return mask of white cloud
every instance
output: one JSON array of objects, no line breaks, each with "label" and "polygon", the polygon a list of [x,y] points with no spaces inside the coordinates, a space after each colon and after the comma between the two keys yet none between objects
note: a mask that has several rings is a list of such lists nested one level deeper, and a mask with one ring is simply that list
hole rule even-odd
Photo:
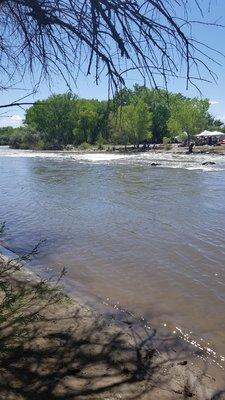
[{"label": "white cloud", "polygon": [[7,126],[18,127],[22,125],[24,117],[18,114],[15,114],[11,116],[7,116],[0,118],[0,126]]},{"label": "white cloud", "polygon": [[219,104],[219,101],[215,101],[211,100],[209,101],[210,105],[215,105]]},{"label": "white cloud", "polygon": [[23,121],[23,117],[19,115],[15,114],[16,115],[12,115],[10,118],[10,119],[12,122],[16,122],[21,123]]}]

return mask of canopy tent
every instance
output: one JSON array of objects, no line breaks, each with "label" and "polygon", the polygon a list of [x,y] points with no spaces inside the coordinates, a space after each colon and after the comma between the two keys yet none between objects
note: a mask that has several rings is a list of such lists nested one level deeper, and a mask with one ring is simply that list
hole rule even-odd
[{"label": "canopy tent", "polygon": [[221,136],[225,136],[225,133],[223,132],[215,131],[211,132],[213,133],[213,136],[219,136],[217,137]]},{"label": "canopy tent", "polygon": [[225,133],[224,133],[217,131],[208,131],[206,130],[201,133],[196,135],[196,137],[214,137],[225,136]]}]

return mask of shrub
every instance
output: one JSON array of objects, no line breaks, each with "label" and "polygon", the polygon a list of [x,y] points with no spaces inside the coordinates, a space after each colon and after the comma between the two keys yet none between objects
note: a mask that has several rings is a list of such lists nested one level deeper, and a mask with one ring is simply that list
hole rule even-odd
[{"label": "shrub", "polygon": [[99,150],[103,150],[104,148],[104,146],[105,142],[103,137],[101,133],[98,137],[98,139],[96,143],[97,145]]},{"label": "shrub", "polygon": [[14,131],[13,127],[8,126],[6,127],[0,127],[0,145],[8,145],[10,144],[10,140],[14,132]]},{"label": "shrub", "polygon": [[164,147],[166,150],[170,150],[171,148],[171,138],[167,137],[163,137],[163,143]]},{"label": "shrub", "polygon": [[34,128],[28,126],[25,126],[14,129],[14,132],[10,140],[10,145],[12,148],[19,149],[19,148],[24,149],[39,149],[43,148],[43,145],[42,134],[34,129]]},{"label": "shrub", "polygon": [[[67,299],[58,284],[65,272],[64,268],[56,282],[50,285],[50,280],[38,279],[28,282],[22,273],[23,262],[30,259],[38,252],[39,243],[30,253],[23,256],[12,259],[8,259],[0,254],[0,332],[1,356],[9,352],[15,345],[20,343],[28,338],[30,333],[32,333],[32,323],[43,319],[43,310],[49,309],[49,306]],[[5,223],[0,224],[0,234],[4,233]]]},{"label": "shrub", "polygon": [[80,150],[86,150],[90,149],[90,144],[86,142],[83,142],[79,147]]}]

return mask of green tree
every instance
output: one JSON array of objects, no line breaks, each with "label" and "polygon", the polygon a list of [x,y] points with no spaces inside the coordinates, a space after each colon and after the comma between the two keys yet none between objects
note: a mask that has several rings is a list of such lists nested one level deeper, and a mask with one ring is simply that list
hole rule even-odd
[{"label": "green tree", "polygon": [[149,108],[152,113],[152,130],[153,140],[156,142],[160,142],[164,136],[168,134],[167,123],[170,116],[170,104],[173,94],[161,89],[151,89],[141,85],[134,85],[133,98],[134,103],[138,101],[143,101]]},{"label": "green tree", "polygon": [[209,100],[200,100],[196,98],[190,99],[186,98],[182,98],[176,97],[171,107],[171,114],[167,126],[171,136],[173,137],[181,134],[186,131],[188,139],[188,146],[190,143],[191,137],[195,135],[201,131],[207,128],[208,122],[208,118]]},{"label": "green tree", "polygon": [[10,144],[10,140],[14,132],[14,128],[10,126],[5,126],[7,127],[0,127],[0,145],[8,145]]},{"label": "green tree", "polygon": [[75,145],[79,145],[84,142],[90,143],[91,144],[95,143],[96,140],[99,133],[101,122],[101,118],[99,110],[100,106],[100,102],[97,100],[91,100],[81,99],[77,101],[76,107],[73,110],[72,114],[73,128],[73,138]]},{"label": "green tree", "polygon": [[223,122],[220,120],[214,117],[208,113],[208,127],[207,129],[211,131],[215,130],[218,131],[224,131],[224,122]]},{"label": "green tree", "polygon": [[150,140],[151,136],[152,113],[149,110],[146,104],[141,101],[135,104],[130,104],[120,107],[117,112],[111,115],[111,123],[112,137],[114,141],[124,144],[126,146],[129,142],[135,145],[139,145],[142,141],[146,140]]},{"label": "green tree", "polygon": [[69,144],[73,142],[73,122],[72,113],[74,112],[74,108],[76,108],[77,96],[73,95],[70,92],[65,94],[53,95],[46,100],[36,102],[32,107],[27,110],[25,120],[26,124],[43,133],[43,139],[45,143],[51,146],[58,145],[60,146]]},{"label": "green tree", "polygon": [[10,138],[10,147],[18,149],[18,148],[27,149],[42,149],[44,146],[42,138],[42,134],[35,129],[30,126],[23,126],[13,129],[13,133]]},{"label": "green tree", "polygon": [[[26,125],[34,130],[26,133],[18,131],[14,139],[14,145],[29,148],[61,148],[69,144],[79,145],[83,143],[92,144],[107,143],[112,142],[126,144],[131,143],[135,145],[151,138],[157,142],[161,142],[163,137],[173,137],[177,135],[182,135],[185,130],[188,134],[188,138],[205,129],[216,129],[217,125],[222,129],[221,122],[213,119],[209,113],[209,100],[201,100],[197,98],[189,99],[180,94],[169,93],[163,90],[153,90],[143,86],[135,85],[133,90],[124,89],[117,93],[114,101],[100,101],[92,99],[80,99],[70,94],[54,95],[45,100],[36,103],[26,112]],[[39,135],[33,134],[35,129]],[[37,142],[38,136],[40,141],[39,146]]]},{"label": "green tree", "polygon": [[114,104],[116,108],[130,104],[131,104],[134,99],[134,93],[132,89],[123,88],[116,92],[116,93],[114,97]]}]

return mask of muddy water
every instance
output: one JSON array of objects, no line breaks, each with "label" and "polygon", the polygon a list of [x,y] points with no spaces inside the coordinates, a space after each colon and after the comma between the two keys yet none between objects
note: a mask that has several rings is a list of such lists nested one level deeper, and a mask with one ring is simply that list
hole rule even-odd
[{"label": "muddy water", "polygon": [[[33,264],[33,268],[43,273],[47,271],[57,271],[64,265],[68,270],[67,277],[71,286],[83,288],[88,292],[98,296],[113,304],[117,303],[172,333],[176,333],[199,348],[205,348],[214,362],[224,367],[225,345],[225,156],[211,156],[207,155],[193,156],[151,153],[133,156],[94,154],[37,153],[28,151],[16,151],[0,147],[0,220],[7,221],[8,228],[3,239],[11,249],[20,253],[27,251],[41,238],[46,240]],[[204,161],[215,161],[215,165],[202,166]],[[151,166],[152,162],[161,164],[156,167]]]}]

